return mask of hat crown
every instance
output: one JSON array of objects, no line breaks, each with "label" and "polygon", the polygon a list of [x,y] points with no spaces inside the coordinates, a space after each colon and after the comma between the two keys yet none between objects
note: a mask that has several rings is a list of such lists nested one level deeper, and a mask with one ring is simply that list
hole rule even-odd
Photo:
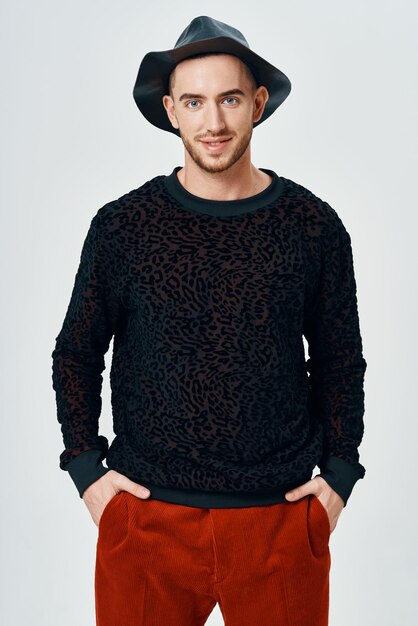
[{"label": "hat crown", "polygon": [[191,22],[181,34],[173,48],[176,48],[198,41],[216,38],[217,37],[227,37],[235,40],[249,49],[249,45],[243,34],[235,28],[227,24],[207,16],[198,16],[191,21]]}]

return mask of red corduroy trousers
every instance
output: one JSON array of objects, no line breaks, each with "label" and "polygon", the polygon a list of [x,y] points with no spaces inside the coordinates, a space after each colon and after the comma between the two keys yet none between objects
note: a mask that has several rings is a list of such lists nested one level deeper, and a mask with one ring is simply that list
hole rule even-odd
[{"label": "red corduroy trousers", "polygon": [[105,507],[99,523],[96,553],[95,582],[96,626],[202,626],[218,602],[226,626],[328,626],[329,600],[329,578],[331,559],[329,547],[330,529],[328,514],[319,499],[311,494],[297,501],[240,508],[200,508],[171,503],[152,498],[144,500],[123,491],[113,497]]}]

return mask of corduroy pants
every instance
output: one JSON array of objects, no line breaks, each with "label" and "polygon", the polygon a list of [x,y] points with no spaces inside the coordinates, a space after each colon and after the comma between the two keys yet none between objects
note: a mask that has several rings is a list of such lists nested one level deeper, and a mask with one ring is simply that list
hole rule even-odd
[{"label": "corduroy pants", "polygon": [[152,498],[144,500],[123,491],[113,497],[105,507],[99,522],[96,555],[95,582],[96,626],[202,626],[218,602],[226,626],[328,626],[330,554],[329,546],[330,526],[327,512],[318,498],[311,494],[297,501],[240,508],[200,508],[171,503]]}]

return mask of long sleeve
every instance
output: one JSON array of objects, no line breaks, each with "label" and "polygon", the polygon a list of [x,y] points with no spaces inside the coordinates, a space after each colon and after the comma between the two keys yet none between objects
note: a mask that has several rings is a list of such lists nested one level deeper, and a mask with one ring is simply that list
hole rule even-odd
[{"label": "long sleeve", "polygon": [[100,240],[100,211],[93,218],[82,248],[80,261],[68,307],[61,330],[56,338],[55,348],[52,353],[52,382],[56,395],[57,417],[60,424],[65,448],[61,453],[59,465],[61,469],[68,471],[81,496],[89,485],[110,470],[100,463],[105,457],[109,447],[107,438],[98,434],[98,424],[101,408],[102,373],[105,368],[104,356],[109,347],[110,341],[121,319],[122,307],[114,292],[109,276],[108,268],[109,262]]},{"label": "long sleeve", "polygon": [[321,271],[312,306],[305,313],[304,334],[308,342],[308,353],[307,368],[309,372],[311,409],[323,424],[324,440],[323,454],[319,464],[320,474],[342,498],[345,506],[357,480],[365,476],[365,468],[359,461],[358,449],[364,433],[364,377],[367,365],[363,356],[357,302],[356,285],[350,236],[336,212],[332,208],[330,228],[324,229],[326,235],[321,237]]}]

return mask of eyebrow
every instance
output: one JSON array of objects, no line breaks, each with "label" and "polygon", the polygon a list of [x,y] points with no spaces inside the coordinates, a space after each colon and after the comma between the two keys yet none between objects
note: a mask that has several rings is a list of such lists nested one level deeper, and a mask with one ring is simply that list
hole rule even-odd
[{"label": "eyebrow", "polygon": [[[205,96],[198,94],[188,93],[184,93],[179,97],[179,101],[181,101],[187,99],[201,99],[205,100],[206,98]],[[235,88],[237,89],[233,89],[219,93],[217,97],[232,95],[240,95],[245,96],[245,94],[242,90]]]}]

